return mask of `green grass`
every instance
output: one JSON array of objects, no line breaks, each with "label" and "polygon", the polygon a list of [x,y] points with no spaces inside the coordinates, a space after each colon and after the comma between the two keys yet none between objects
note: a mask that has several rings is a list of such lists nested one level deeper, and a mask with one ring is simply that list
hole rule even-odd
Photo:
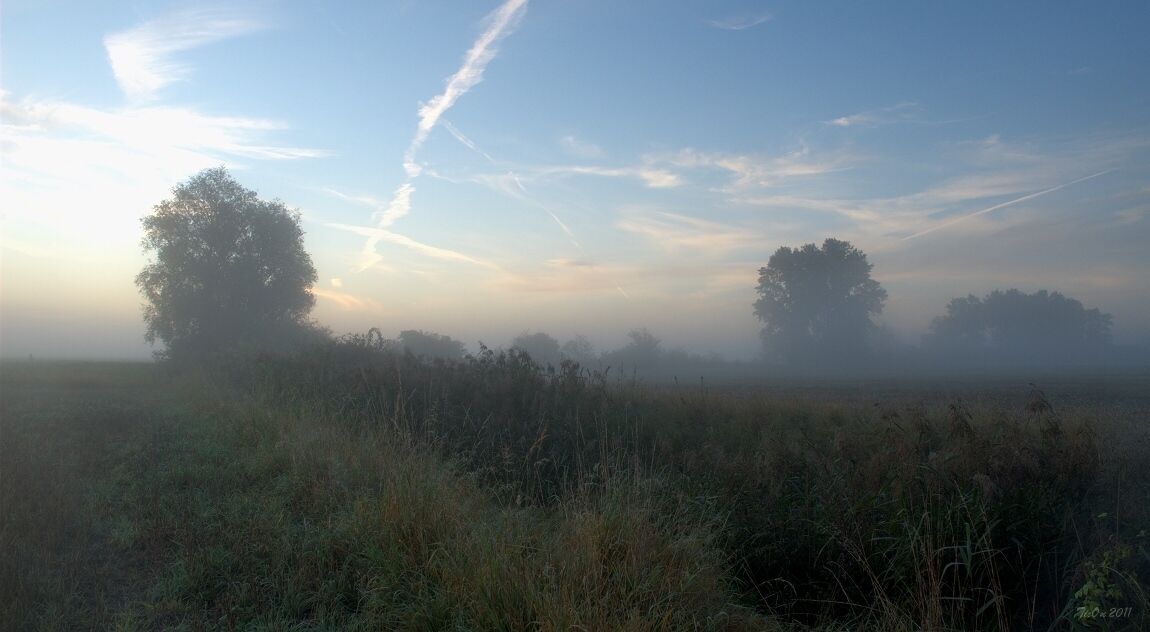
[{"label": "green grass", "polygon": [[[507,507],[474,477],[392,427],[362,428],[317,410],[313,401],[286,402],[219,392],[195,377],[156,385],[144,373],[117,381],[118,391],[91,393],[59,387],[58,374],[21,375],[3,385],[3,568],[0,617],[6,629],[688,629],[695,628],[764,629],[770,621],[733,601],[714,519],[654,481],[620,474],[592,493],[575,493],[554,506]],[[170,398],[158,398],[153,389],[172,391]]]},{"label": "green grass", "polygon": [[[1144,629],[1149,623],[1150,427],[1139,387],[1119,384],[1102,395],[1084,380],[1045,394],[971,384],[928,389],[910,382],[764,389],[654,388],[565,367],[548,374],[522,356],[488,353],[461,364],[425,363],[350,340],[299,357],[236,361],[212,374],[164,375],[152,364],[4,363],[0,372],[0,629],[668,629]],[[1119,618],[1075,616],[1095,609]]]}]

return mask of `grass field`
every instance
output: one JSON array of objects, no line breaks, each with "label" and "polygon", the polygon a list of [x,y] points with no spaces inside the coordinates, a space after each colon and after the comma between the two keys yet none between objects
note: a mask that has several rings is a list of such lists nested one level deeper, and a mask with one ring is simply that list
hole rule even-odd
[{"label": "grass field", "polygon": [[4,362],[0,371],[0,627],[13,630],[102,629],[541,629],[1132,629],[1150,628],[1150,541],[1150,381],[1144,376],[1038,376],[1040,390],[1015,377],[771,381],[763,384],[644,386],[567,366],[548,372],[521,355],[485,353],[460,364],[431,363],[385,352],[354,339],[295,358],[265,357],[235,361],[217,370],[173,372],[151,364]]}]

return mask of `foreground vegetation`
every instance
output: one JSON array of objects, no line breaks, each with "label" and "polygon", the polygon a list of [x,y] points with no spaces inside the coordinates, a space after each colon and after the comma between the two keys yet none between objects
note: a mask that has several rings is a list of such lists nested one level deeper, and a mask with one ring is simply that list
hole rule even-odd
[{"label": "foreground vegetation", "polygon": [[233,358],[212,371],[170,371],[151,365],[5,363],[0,371],[0,625],[7,629],[802,629],[1146,629],[1150,623],[1150,432],[1147,400],[1134,397],[1076,401],[1023,386],[1009,399],[891,387],[817,392],[774,388],[720,392],[705,386],[655,388],[566,365],[544,370],[524,354],[486,351],[462,362],[429,362],[388,350],[377,337],[355,337],[294,357]]}]

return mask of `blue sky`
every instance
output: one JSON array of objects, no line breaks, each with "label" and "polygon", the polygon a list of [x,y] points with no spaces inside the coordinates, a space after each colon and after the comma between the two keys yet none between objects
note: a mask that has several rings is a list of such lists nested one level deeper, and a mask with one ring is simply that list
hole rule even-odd
[{"label": "blue sky", "polygon": [[419,328],[497,347],[523,331],[545,331],[563,340],[584,333],[602,350],[621,346],[629,329],[646,326],[673,346],[747,359],[757,354],[760,324],[751,312],[759,269],[778,247],[845,238],[866,252],[890,298],[880,321],[913,342],[952,297],[1010,288],[1058,291],[1114,315],[1116,341],[1137,344],[1150,338],[1150,52],[1144,37],[1150,10],[1146,3],[818,2],[511,0],[504,2],[128,2],[8,0],[2,14],[0,353],[9,356],[147,357],[134,274],[144,265],[139,220],[179,182],[206,167],[226,164],[240,183],[301,210],[307,245],[319,272],[315,317],[338,333]]}]

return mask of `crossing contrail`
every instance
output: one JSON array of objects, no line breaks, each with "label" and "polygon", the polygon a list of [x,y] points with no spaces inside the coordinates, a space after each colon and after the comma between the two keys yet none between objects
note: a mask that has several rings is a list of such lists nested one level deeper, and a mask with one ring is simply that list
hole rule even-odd
[{"label": "crossing contrail", "polygon": [[1113,169],[1110,169],[1060,185],[986,208],[964,216],[950,220],[901,239],[900,241],[906,241],[953,225],[977,216],[1041,196],[1061,189],[1071,185],[1109,173]]},{"label": "crossing contrail", "polygon": [[[487,16],[488,26],[465,55],[464,64],[447,80],[445,90],[420,107],[417,130],[404,155],[403,165],[407,178],[393,194],[393,200],[381,214],[377,213],[377,232],[365,233],[368,237],[361,259],[359,271],[366,270],[381,259],[374,247],[382,240],[413,247],[418,243],[402,239],[397,235],[386,230],[395,220],[407,214],[411,209],[410,199],[415,190],[412,182],[423,170],[415,161],[415,154],[446,111],[471,88],[482,80],[485,67],[498,53],[498,42],[512,32],[525,11],[528,0],[508,0]],[[419,244],[421,252],[436,256],[450,251]],[[475,147],[452,127],[449,131],[466,144]]]}]

